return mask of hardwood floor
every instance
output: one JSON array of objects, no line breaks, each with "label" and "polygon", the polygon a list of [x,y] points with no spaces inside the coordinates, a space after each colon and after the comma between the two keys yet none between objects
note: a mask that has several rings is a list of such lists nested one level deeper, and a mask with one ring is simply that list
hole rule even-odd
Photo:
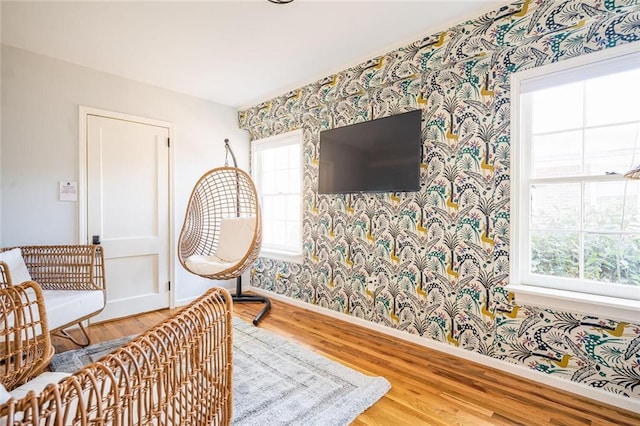
[{"label": "hardwood floor", "polygon": [[[390,381],[392,388],[384,397],[355,420],[354,425],[578,425],[640,425],[640,415],[532,382],[468,361],[457,358],[361,327],[272,299],[273,307],[271,313],[261,322],[260,327],[287,337],[310,349],[366,374],[384,376]],[[88,329],[94,343],[141,332],[172,314],[168,309],[91,326]],[[236,304],[234,315],[250,322],[260,308],[260,304]],[[54,337],[56,352],[77,348],[67,341]]]}]

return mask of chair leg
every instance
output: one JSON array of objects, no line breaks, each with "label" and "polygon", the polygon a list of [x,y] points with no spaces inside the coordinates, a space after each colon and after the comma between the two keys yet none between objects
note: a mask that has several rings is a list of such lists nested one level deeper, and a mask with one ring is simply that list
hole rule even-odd
[{"label": "chair leg", "polygon": [[81,347],[85,347],[91,344],[90,338],[85,328],[82,323],[83,322],[79,322],[78,324],[81,331],[84,337],[84,343],[82,343],[77,339],[69,334],[66,330],[61,330],[57,333],[59,336],[70,340],[75,344]]},{"label": "chair leg", "polygon": [[270,310],[271,308],[271,303],[269,299],[263,296],[247,295],[242,295],[241,279],[241,275],[237,279],[237,284],[236,291],[235,295],[232,295],[232,301],[235,303],[264,303],[265,305],[261,311],[257,314],[253,321],[253,325],[257,326],[259,323]]}]

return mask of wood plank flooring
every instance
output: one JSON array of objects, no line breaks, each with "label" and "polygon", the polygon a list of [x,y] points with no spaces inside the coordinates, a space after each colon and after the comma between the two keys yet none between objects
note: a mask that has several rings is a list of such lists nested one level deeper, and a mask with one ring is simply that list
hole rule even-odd
[{"label": "wood plank flooring", "polygon": [[[353,425],[592,425],[640,425],[640,415],[548,387],[408,342],[273,299],[272,312],[261,322],[260,327],[287,337],[310,349],[366,374],[384,376],[390,381],[392,388],[384,397],[355,420]],[[173,314],[169,309],[94,325],[88,329],[94,343],[141,332]],[[236,304],[234,314],[249,322],[262,307],[258,304]],[[65,339],[53,338],[56,352],[77,348]]]}]

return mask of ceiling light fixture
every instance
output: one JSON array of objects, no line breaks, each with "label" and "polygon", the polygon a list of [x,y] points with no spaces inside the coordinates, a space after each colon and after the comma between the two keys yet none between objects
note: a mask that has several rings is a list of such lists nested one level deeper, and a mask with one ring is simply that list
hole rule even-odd
[{"label": "ceiling light fixture", "polygon": [[294,0],[267,0],[270,2],[276,4],[287,4],[292,2]]}]

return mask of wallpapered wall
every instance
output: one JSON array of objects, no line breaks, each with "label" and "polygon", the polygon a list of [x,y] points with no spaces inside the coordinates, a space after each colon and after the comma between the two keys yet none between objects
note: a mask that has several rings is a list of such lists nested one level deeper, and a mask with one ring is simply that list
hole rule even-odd
[{"label": "wallpapered wall", "polygon": [[[300,265],[262,258],[253,266],[251,282],[253,286],[420,336],[442,342],[632,398],[640,398],[640,325],[520,305],[504,288],[508,281],[510,201],[510,73],[640,40],[640,0],[529,1],[517,2],[419,41],[239,113],[240,126],[250,132],[252,141],[300,128],[304,129],[304,263]],[[317,195],[319,131],[418,108],[423,109],[423,155],[420,192],[408,193],[337,195]],[[369,276],[380,279],[377,285],[367,285]]]}]

